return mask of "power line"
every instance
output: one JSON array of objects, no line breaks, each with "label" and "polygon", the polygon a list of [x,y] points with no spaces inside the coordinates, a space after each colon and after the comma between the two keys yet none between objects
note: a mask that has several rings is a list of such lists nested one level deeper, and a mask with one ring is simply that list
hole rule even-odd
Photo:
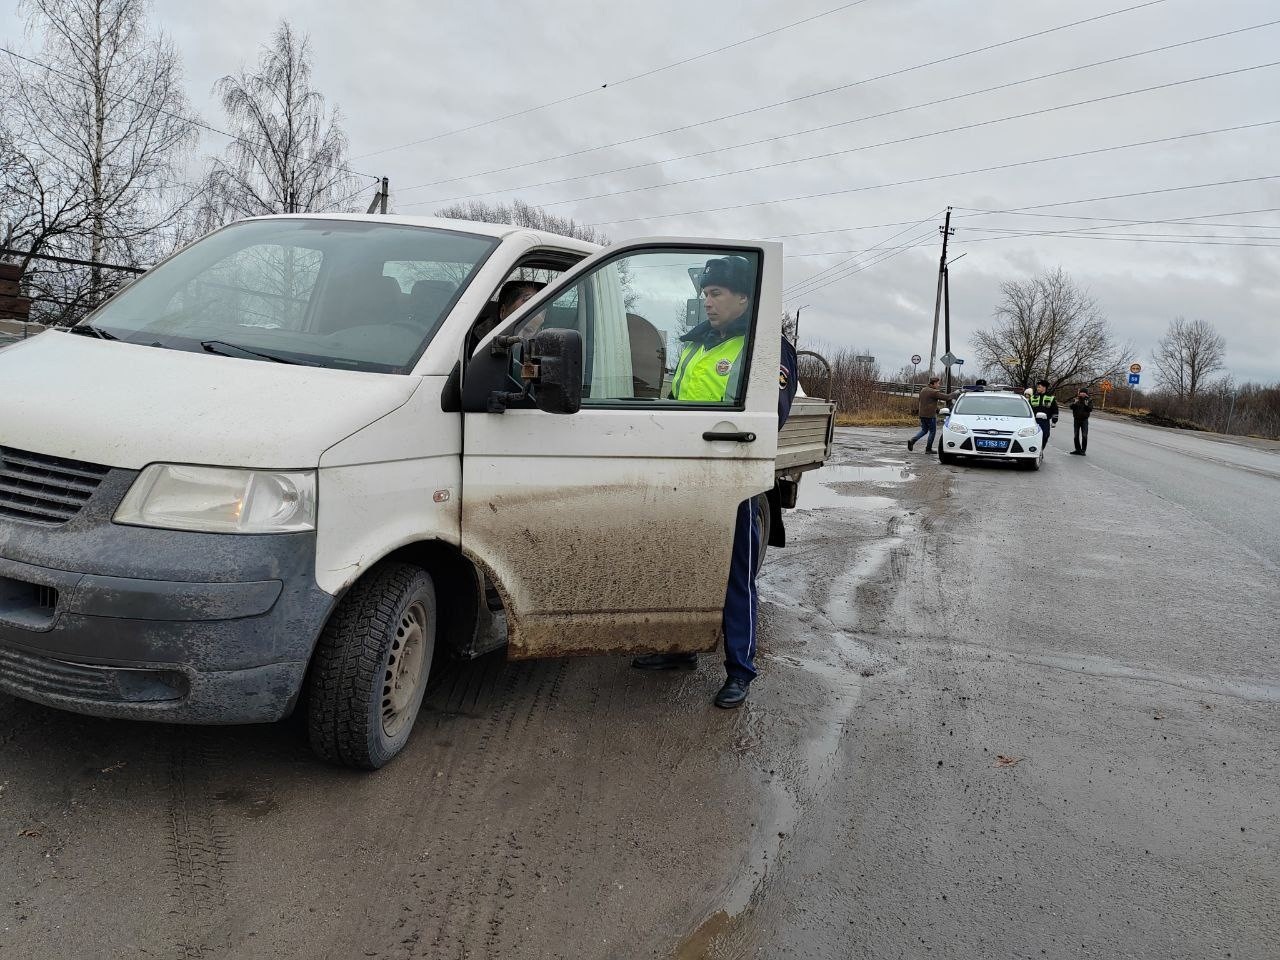
[{"label": "power line", "polygon": [[1172,136],[1132,142],[1070,153],[892,182],[737,204],[614,220],[593,222],[584,225],[593,227],[641,222],[729,211],[803,200],[826,198],[901,186],[932,182],[957,177],[1018,168],[1043,163],[1103,154],[1122,150],[1181,141],[1200,137],[1272,126],[1280,122],[1280,120],[1270,120]]},{"label": "power line", "polygon": [[[1265,229],[1280,230],[1280,224],[1272,226],[1266,225],[1238,223],[1228,224],[1199,224],[1194,221],[1232,216],[1253,215],[1280,211],[1280,207],[1271,207],[1192,216],[1170,219],[1148,220],[1141,222],[1151,224],[1196,225],[1250,229]],[[1000,210],[955,206],[956,210],[973,212],[984,216],[1004,214],[1015,216],[1039,218],[1118,222],[1131,220],[1133,218],[1123,218],[1076,215],[1033,213],[1019,209],[1009,210]]]},{"label": "power line", "polygon": [[1039,116],[1067,109],[1095,104],[1229,76],[1280,66],[1280,60],[1267,63],[1091,98],[987,120],[964,124],[920,134],[872,143],[835,151],[776,161],[735,170],[649,185],[614,190],[602,193],[546,202],[541,206],[550,207],[630,194],[719,179],[723,177],[837,157],[881,147],[905,144],[948,134],[972,130],[1006,122]]},{"label": "power line", "polygon": [[435,141],[536,112],[583,98],[601,91],[655,75],[684,65],[826,17],[863,4],[869,0],[855,0],[834,8],[781,26],[659,67],[653,68],[623,79],[595,87],[541,104],[420,139],[360,155],[352,159],[363,159]]},{"label": "power line", "polygon": [[1245,178],[1232,179],[1173,187],[1161,188],[1073,200],[1052,202],[1033,205],[1029,205],[997,211],[1001,213],[1020,213],[1024,211],[1040,210],[1054,207],[1165,194],[1190,190],[1262,182],[1280,179],[1280,174]]},{"label": "power line", "polygon": [[[650,167],[709,156],[750,146],[758,146],[831,130],[929,107],[936,106],[1098,67],[1240,34],[1280,24],[1278,19],[1234,30],[1196,38],[1029,77],[950,96],[780,135],[768,137],[658,160],[645,161],[607,170],[457,196],[410,202],[404,206],[418,206],[437,203],[441,204],[562,184],[633,171]],[[421,188],[427,185],[406,188],[405,192]],[[1145,92],[1155,87],[1131,92]]]},{"label": "power line", "polygon": [[[1180,234],[1158,233],[1115,233],[1116,227],[1091,227],[1068,231],[1049,231],[1055,235],[1070,235],[1085,238],[1106,236],[1149,239],[1190,240],[1200,239],[1215,240],[1265,241],[1270,240],[1280,242],[1280,236],[1273,237],[1237,234]],[[991,227],[973,226],[964,229],[1012,236],[1045,236],[1046,231],[1016,229],[996,226]]]},{"label": "power line", "polygon": [[1148,0],[1142,3],[1018,36],[965,51],[787,99],[639,136],[581,149],[558,155],[461,176],[423,183],[404,188],[401,193],[436,185],[500,173],[631,144],[765,111],[881,80],[895,77],[990,51],[1163,3],[1168,0]]},{"label": "power line", "polygon": [[933,244],[936,239],[936,233],[933,229],[901,245],[883,251],[875,257],[857,264],[839,275],[833,276],[801,292],[798,296],[809,296],[832,285],[896,257],[910,250]]},{"label": "power line", "polygon": [[[125,95],[120,95],[119,99],[151,110],[237,142],[258,146],[272,146],[261,141],[250,140],[213,126],[197,118],[189,116]],[[71,82],[83,90],[88,91],[90,86],[79,77],[51,65],[19,53],[5,46],[0,46],[0,52],[6,53],[11,57],[42,69]],[[345,165],[321,163],[317,165],[334,170],[343,171],[357,176],[381,179],[370,174],[361,173]]]},{"label": "power line", "polygon": [[1047,231],[1042,233],[1005,235],[993,237],[976,238],[957,242],[966,244],[1006,239],[1030,239],[1038,237],[1055,237],[1071,239],[1086,239],[1183,245],[1210,246],[1226,246],[1280,248],[1280,242],[1270,243],[1224,241],[1218,242],[1201,240],[1145,239],[1122,235],[1082,234],[1069,231]]},{"label": "power line", "polygon": [[[927,231],[897,245],[883,249],[873,257],[864,259],[864,255],[869,251],[863,251],[842,263],[813,275],[806,279],[784,290],[784,295],[790,298],[806,295],[831,283],[860,271],[884,258],[891,253],[895,255],[930,239],[936,235],[932,225]],[[927,221],[931,221],[941,214],[933,214]]]},{"label": "power line", "polygon": [[[916,230],[925,223],[932,221],[939,215],[941,211],[936,211],[917,221],[911,223],[903,229],[891,235],[867,250],[857,251],[860,255],[880,248],[903,234]],[[816,280],[824,274],[839,270],[845,264],[836,264],[815,274],[804,280],[785,288],[783,292],[784,296],[793,293],[802,287]]]}]

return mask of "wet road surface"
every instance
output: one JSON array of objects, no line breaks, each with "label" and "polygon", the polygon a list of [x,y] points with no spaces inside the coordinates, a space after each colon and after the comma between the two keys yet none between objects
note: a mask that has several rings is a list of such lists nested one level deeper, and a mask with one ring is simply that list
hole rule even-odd
[{"label": "wet road surface", "polygon": [[1280,939],[1280,634],[1279,453],[1265,446],[1240,445],[1098,419],[1087,458],[1065,456],[1070,431],[1057,432],[1044,470],[1031,475],[991,465],[945,466],[903,447],[906,431],[841,430],[834,463],[806,480],[800,509],[788,518],[789,549],[771,552],[762,579],[761,677],[742,712],[717,711],[709,704],[721,675],[710,657],[695,674],[639,675],[618,658],[510,664],[494,659],[443,669],[407,753],[378,775],[351,774],[315,763],[291,724],[233,729],[173,728],[81,718],[0,697],[0,957],[544,958],[919,957],[1273,958]]}]

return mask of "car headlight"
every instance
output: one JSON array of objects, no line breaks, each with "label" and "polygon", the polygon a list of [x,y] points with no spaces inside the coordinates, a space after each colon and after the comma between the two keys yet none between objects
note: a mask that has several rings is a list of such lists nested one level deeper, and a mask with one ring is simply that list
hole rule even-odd
[{"label": "car headlight", "polygon": [[166,464],[153,464],[142,470],[113,517],[116,523],[169,529],[224,533],[273,533],[313,530],[316,516],[316,479],[314,471],[290,472]]},{"label": "car headlight", "polygon": [[967,427],[962,424],[957,423],[953,423],[949,421],[946,425],[946,429],[947,429],[954,433],[961,434],[967,434],[969,431]]},{"label": "car headlight", "polygon": [[1042,431],[1036,426],[1021,427],[1017,432],[1017,436],[1022,437],[1031,437],[1037,435]]}]

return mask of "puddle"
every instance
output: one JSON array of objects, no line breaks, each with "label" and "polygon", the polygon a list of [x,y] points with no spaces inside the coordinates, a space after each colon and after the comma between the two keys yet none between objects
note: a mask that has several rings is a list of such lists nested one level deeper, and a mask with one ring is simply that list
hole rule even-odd
[{"label": "puddle", "polygon": [[797,509],[807,509],[837,507],[858,510],[874,510],[892,507],[896,503],[891,497],[866,493],[866,486],[886,489],[913,479],[914,472],[904,463],[883,460],[873,465],[847,465],[827,466],[804,477],[800,487]]}]

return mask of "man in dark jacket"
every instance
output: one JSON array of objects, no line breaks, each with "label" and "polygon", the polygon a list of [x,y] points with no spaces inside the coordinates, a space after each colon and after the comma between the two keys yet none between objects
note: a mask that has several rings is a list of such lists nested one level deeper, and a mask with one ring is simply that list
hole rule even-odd
[{"label": "man in dark jacket", "polygon": [[914,445],[918,440],[927,435],[926,453],[932,453],[937,426],[938,402],[954,400],[960,395],[960,390],[948,395],[939,390],[940,378],[936,376],[930,378],[928,385],[921,389],[918,399],[918,412],[921,428],[917,434],[906,442],[909,451],[914,450]]},{"label": "man in dark jacket", "polygon": [[1088,390],[1082,387],[1070,407],[1073,415],[1074,425],[1074,450],[1070,452],[1074,455],[1086,456],[1089,426],[1089,420],[1092,410],[1092,402]]},{"label": "man in dark jacket", "polygon": [[1048,381],[1044,379],[1037,381],[1034,393],[1029,399],[1034,414],[1045,413],[1047,417],[1037,420],[1043,436],[1043,442],[1042,447],[1047,447],[1049,441],[1051,426],[1057,424],[1059,416],[1059,409],[1055,395],[1048,392],[1050,385]]}]

